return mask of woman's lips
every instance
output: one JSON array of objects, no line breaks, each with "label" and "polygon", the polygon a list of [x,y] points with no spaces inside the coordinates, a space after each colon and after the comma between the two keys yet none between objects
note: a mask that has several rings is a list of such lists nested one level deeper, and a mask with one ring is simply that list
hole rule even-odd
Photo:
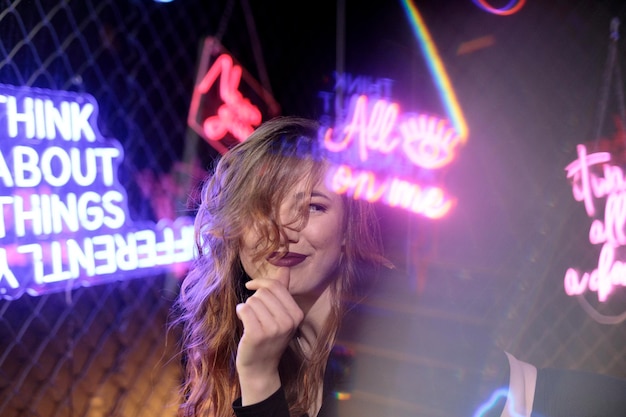
[{"label": "woman's lips", "polygon": [[307,256],[301,254],[288,252],[283,256],[279,256],[281,255],[277,253],[271,254],[273,255],[268,258],[268,262],[275,266],[282,267],[293,267],[299,264],[305,260]]}]

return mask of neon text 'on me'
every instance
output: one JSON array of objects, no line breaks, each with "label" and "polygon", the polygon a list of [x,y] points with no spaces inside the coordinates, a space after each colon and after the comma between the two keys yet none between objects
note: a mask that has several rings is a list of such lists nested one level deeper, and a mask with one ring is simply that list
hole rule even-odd
[{"label": "neon text 'on me'", "polygon": [[[324,148],[333,153],[346,153],[351,151],[357,157],[347,158],[347,164],[331,171],[333,176],[327,181],[335,191],[351,194],[355,198],[362,198],[374,202],[380,200],[391,206],[398,206],[432,218],[442,217],[449,211],[453,204],[440,187],[419,185],[405,179],[407,165],[430,170],[441,168],[449,164],[454,158],[460,139],[455,130],[443,119],[423,114],[401,114],[399,105],[380,98],[371,103],[366,95],[354,96],[347,123],[337,128],[328,128],[323,135]],[[381,166],[379,161],[385,157],[384,176],[380,175]]]}]

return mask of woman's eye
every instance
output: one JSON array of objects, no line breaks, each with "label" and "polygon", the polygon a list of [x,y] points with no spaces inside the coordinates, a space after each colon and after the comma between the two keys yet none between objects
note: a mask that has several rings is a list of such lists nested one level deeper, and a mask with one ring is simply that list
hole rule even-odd
[{"label": "woman's eye", "polygon": [[311,212],[324,212],[327,210],[325,206],[319,204],[315,204],[311,203],[309,206],[310,213]]}]

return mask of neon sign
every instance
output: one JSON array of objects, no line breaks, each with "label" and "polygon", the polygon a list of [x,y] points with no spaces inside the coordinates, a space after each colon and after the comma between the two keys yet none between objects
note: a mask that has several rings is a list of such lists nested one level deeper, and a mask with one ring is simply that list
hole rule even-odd
[{"label": "neon sign", "polygon": [[[572,180],[573,195],[576,201],[583,202],[588,216],[593,219],[589,233],[589,240],[591,244],[602,245],[598,261],[598,267],[592,271],[582,273],[574,268],[570,268],[565,272],[564,285],[566,293],[571,296],[582,294],[589,290],[597,293],[599,302],[605,302],[616,287],[626,287],[626,263],[618,254],[619,249],[626,245],[626,181],[623,170],[619,167],[610,164],[611,154],[607,152],[600,152],[588,154],[585,145],[577,145],[578,158],[566,167],[567,177]],[[596,200],[606,198],[604,206],[604,219],[596,217]]]},{"label": "neon sign", "polygon": [[372,202],[380,201],[392,207],[399,207],[430,218],[439,218],[447,214],[452,207],[453,201],[446,197],[443,190],[438,187],[423,187],[418,184],[395,177],[379,180],[373,172],[354,170],[345,164],[331,168],[328,175],[327,182],[330,188],[337,193],[346,193],[356,199],[362,199]]},{"label": "neon sign", "polygon": [[433,185],[425,185],[414,182],[419,175],[419,169],[431,170],[447,166],[453,159],[460,139],[453,128],[448,125],[447,121],[433,116],[412,114],[401,114],[399,104],[382,99],[375,100],[372,105],[365,95],[353,96],[349,121],[339,128],[327,128],[323,133],[323,144],[328,153],[328,159],[337,164],[329,172],[327,182],[331,189],[339,193],[346,193],[357,199],[364,199],[372,202],[381,201],[390,206],[403,208],[430,218],[439,218],[447,214],[453,205],[453,200],[446,196],[442,189]]},{"label": "neon sign", "polygon": [[505,415],[512,417],[522,417],[525,415],[516,411],[517,408],[514,396],[509,394],[509,388],[499,388],[493,392],[488,400],[484,403],[474,412],[473,417],[484,417],[493,413],[495,409],[499,409],[499,403],[505,400],[505,408],[507,412]]},{"label": "neon sign", "polygon": [[506,5],[500,8],[493,7],[485,0],[473,0],[475,4],[484,10],[493,14],[504,16],[513,14],[517,12],[522,8],[525,3],[525,0],[512,0]]},{"label": "neon sign", "polygon": [[133,223],[129,218],[126,193],[117,178],[117,169],[123,158],[123,149],[117,141],[103,138],[97,127],[97,103],[91,95],[0,85],[0,210],[0,296],[9,299],[17,298],[25,292],[33,295],[104,283],[170,269],[187,263],[193,256],[193,219],[184,217],[152,223]]},{"label": "neon sign", "polygon": [[321,117],[318,119],[323,126],[329,126],[333,124],[335,120],[345,120],[353,96],[358,95],[364,95],[370,98],[378,99],[379,98],[390,99],[392,95],[393,80],[386,78],[375,78],[370,76],[333,72],[334,84],[333,91],[321,91],[317,93],[321,103]]},{"label": "neon sign", "polygon": [[[399,105],[382,99],[376,100],[368,110],[368,97],[362,94],[356,98],[350,122],[344,126],[339,139],[334,134],[332,127],[327,129],[324,138],[324,144],[327,149],[333,152],[345,151],[355,141],[358,152],[358,161],[352,161],[356,164],[367,163],[371,151],[377,152],[383,156],[391,158],[391,164],[403,164],[402,159],[406,158],[413,165],[429,169],[433,169],[443,167],[452,161],[459,138],[454,129],[448,126],[446,120],[426,115],[410,115],[399,121],[400,110]],[[393,152],[397,149],[403,152]]]},{"label": "neon sign", "polygon": [[205,39],[188,117],[188,126],[221,154],[225,153],[229,148],[246,139],[265,117],[272,117],[279,114],[279,107],[268,92],[259,85],[241,66],[236,63],[231,55],[222,48],[216,39],[210,37]]}]

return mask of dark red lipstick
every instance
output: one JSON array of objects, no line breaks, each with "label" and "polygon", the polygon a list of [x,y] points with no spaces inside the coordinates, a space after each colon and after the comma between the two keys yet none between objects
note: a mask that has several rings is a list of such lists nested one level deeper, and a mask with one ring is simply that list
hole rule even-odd
[{"label": "dark red lipstick", "polygon": [[293,267],[301,263],[305,260],[307,256],[297,253],[287,252],[283,257],[278,253],[274,253],[268,258],[268,262],[275,266],[282,267]]}]

